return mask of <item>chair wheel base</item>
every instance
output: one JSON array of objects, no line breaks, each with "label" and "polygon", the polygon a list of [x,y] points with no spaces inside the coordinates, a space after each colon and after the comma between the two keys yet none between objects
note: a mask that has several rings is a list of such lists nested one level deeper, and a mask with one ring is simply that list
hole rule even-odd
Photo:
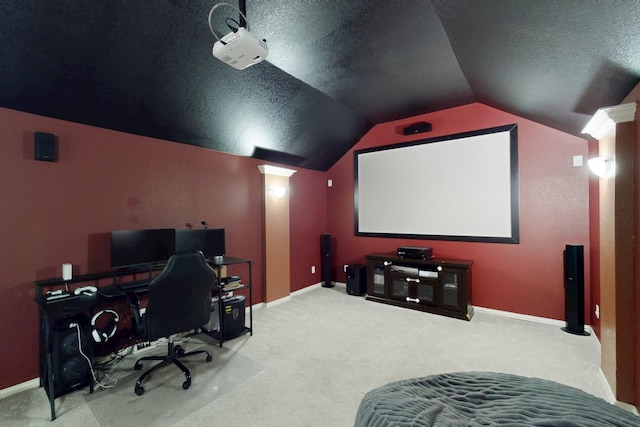
[{"label": "chair wheel base", "polygon": [[207,355],[206,360],[206,362],[210,362],[212,361],[212,357],[211,355]]},{"label": "chair wheel base", "polygon": [[185,381],[184,381],[182,385],[182,388],[185,390],[189,388],[191,384],[191,380],[189,379]]},{"label": "chair wheel base", "polygon": [[137,386],[136,385],[135,390],[136,395],[140,396],[140,395],[144,394],[145,391],[143,387],[139,386]]}]

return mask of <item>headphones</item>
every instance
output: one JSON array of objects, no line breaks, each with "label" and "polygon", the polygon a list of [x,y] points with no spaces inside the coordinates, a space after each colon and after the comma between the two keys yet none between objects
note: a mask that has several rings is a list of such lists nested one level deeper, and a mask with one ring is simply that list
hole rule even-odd
[{"label": "headphones", "polygon": [[75,289],[74,294],[75,295],[84,295],[91,296],[97,292],[97,288],[94,286],[86,286]]},{"label": "headphones", "polygon": [[[92,334],[94,340],[99,343],[107,341],[114,336],[117,330],[117,324],[119,320],[119,315],[113,310],[108,309],[100,311],[94,315],[91,321],[91,325],[93,329]],[[102,329],[97,328],[96,325],[98,318],[107,314],[111,315],[112,319],[106,327]]]}]

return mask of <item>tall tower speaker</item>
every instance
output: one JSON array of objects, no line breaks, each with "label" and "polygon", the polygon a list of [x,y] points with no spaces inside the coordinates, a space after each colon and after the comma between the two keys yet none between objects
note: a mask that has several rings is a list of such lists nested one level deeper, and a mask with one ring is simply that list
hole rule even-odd
[{"label": "tall tower speaker", "polygon": [[[80,342],[83,353],[90,359],[92,358],[92,341],[89,325],[72,326],[76,323],[63,322],[63,324],[53,327],[51,331],[52,359],[52,375],[54,399],[76,389],[90,385],[92,381],[91,369],[87,360],[80,352]],[[45,378],[45,389],[49,395],[49,378]]]},{"label": "tall tower speaker", "polygon": [[584,247],[580,245],[566,245],[564,256],[565,266],[565,305],[566,327],[561,328],[566,332],[578,335],[589,335],[589,333],[584,331]]},{"label": "tall tower speaker", "polygon": [[333,287],[331,271],[331,234],[321,234],[321,278],[323,287]]},{"label": "tall tower speaker", "polygon": [[366,294],[366,266],[361,264],[355,264],[353,265],[349,265],[346,270],[346,283],[347,293],[350,295],[355,295],[360,296]]}]

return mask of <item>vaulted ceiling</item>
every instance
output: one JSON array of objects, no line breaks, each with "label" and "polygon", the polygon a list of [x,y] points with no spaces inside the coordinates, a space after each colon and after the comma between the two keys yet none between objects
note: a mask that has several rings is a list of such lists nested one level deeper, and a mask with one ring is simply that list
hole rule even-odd
[{"label": "vaulted ceiling", "polygon": [[[217,0],[0,0],[0,106],[32,113],[317,170],[327,170],[375,124],[479,101],[577,136],[596,109],[619,103],[640,80],[640,3],[636,1],[552,0],[247,0],[247,15],[251,33],[268,41],[268,60],[240,71],[212,57],[213,36],[206,17]],[[215,9],[212,24],[219,36],[230,32],[224,18],[239,18],[230,6]]]}]

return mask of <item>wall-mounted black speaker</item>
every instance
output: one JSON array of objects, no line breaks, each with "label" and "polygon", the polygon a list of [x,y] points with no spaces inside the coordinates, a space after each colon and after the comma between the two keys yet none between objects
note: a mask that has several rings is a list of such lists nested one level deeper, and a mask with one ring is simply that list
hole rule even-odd
[{"label": "wall-mounted black speaker", "polygon": [[321,278],[323,287],[333,287],[331,269],[332,264],[331,261],[331,234],[321,234]]},{"label": "wall-mounted black speaker", "polygon": [[56,160],[56,138],[54,134],[47,133],[41,132],[36,132],[34,141],[35,147],[35,160],[55,162]]},{"label": "wall-mounted black speaker", "polygon": [[356,264],[347,266],[346,273],[346,283],[347,293],[350,295],[355,295],[360,296],[366,294],[366,266],[361,264]]},{"label": "wall-mounted black speaker", "polygon": [[[65,322],[61,325],[55,327],[50,331],[51,335],[52,375],[54,398],[58,397],[76,389],[90,385],[93,380],[88,360],[80,353],[80,347],[85,355],[90,359],[92,358],[92,341],[89,325],[74,326],[74,323]],[[49,379],[45,377],[45,389],[49,395]]]},{"label": "wall-mounted black speaker", "polygon": [[403,134],[406,135],[410,135],[419,133],[428,132],[432,130],[432,126],[431,123],[425,122],[420,122],[403,128]]},{"label": "wall-mounted black speaker", "polygon": [[564,256],[565,266],[565,306],[566,326],[561,329],[567,332],[578,335],[589,335],[589,333],[584,331],[584,247],[580,245],[566,245]]}]

